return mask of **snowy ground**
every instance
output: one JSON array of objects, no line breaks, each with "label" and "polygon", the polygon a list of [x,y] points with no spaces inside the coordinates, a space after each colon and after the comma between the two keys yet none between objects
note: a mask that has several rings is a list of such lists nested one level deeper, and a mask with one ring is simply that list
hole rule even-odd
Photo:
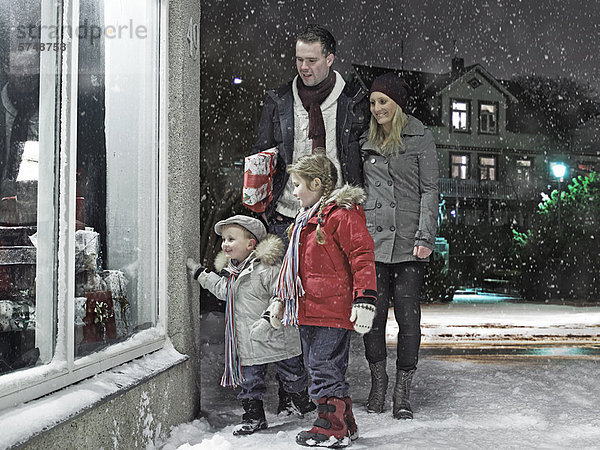
[{"label": "snowy ground", "polygon": [[[415,417],[413,421],[397,421],[391,415],[390,404],[384,414],[368,414],[364,406],[370,385],[370,378],[361,338],[353,336],[350,365],[348,375],[361,437],[351,445],[355,449],[442,448],[600,448],[600,418],[598,414],[600,355],[600,323],[599,308],[595,308],[578,317],[580,324],[561,322],[571,328],[585,329],[585,338],[576,346],[569,344],[561,347],[544,345],[512,346],[487,339],[484,347],[477,339],[456,344],[435,345],[426,341],[443,325],[424,327],[424,344],[418,369],[414,379],[412,401]],[[183,449],[299,449],[294,440],[297,433],[310,427],[315,417],[278,417],[273,413],[277,403],[275,382],[271,373],[269,393],[265,399],[269,428],[252,436],[235,438],[231,433],[242,413],[233,390],[222,388],[218,384],[222,370],[222,343],[218,342],[219,322],[213,314],[205,320],[202,369],[202,418],[173,428],[167,442],[156,442],[156,447],[164,450]],[[546,334],[561,333],[561,325],[556,323],[569,309],[548,314],[546,322],[533,321],[533,328],[540,327]],[[524,313],[522,308],[515,308],[501,304],[519,315],[504,313],[491,314],[490,319],[501,317],[498,329],[513,329],[508,326]],[[434,323],[436,307],[424,307],[423,325]],[[388,374],[394,374],[393,359],[396,350],[390,348],[388,362]],[[454,322],[446,317],[454,325],[467,318],[457,306]],[[526,336],[528,329],[523,325],[520,329]],[[577,315],[583,309],[570,311]],[[448,308],[437,304],[437,309]]]}]

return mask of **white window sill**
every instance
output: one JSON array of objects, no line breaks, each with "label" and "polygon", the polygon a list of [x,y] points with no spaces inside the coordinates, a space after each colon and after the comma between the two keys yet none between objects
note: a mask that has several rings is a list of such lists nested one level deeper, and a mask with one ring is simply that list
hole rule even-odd
[{"label": "white window sill", "polygon": [[21,444],[44,431],[62,423],[92,408],[98,404],[130,389],[176,365],[186,361],[189,357],[176,351],[168,339],[163,348],[155,352],[113,368],[43,397],[5,410],[0,412],[0,430],[3,430],[0,439],[0,449]]}]

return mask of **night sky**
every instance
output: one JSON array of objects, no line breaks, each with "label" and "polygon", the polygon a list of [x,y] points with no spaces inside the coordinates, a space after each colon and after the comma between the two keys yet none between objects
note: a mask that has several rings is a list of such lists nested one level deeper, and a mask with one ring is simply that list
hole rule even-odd
[{"label": "night sky", "polygon": [[437,72],[449,71],[452,55],[463,57],[466,65],[480,63],[496,77],[506,79],[516,75],[534,74],[571,77],[582,83],[589,83],[600,92],[600,0],[479,0],[417,0],[395,1],[391,0],[307,1],[276,0],[228,1],[207,0],[202,2],[201,32],[203,56],[203,75],[209,74],[209,81],[228,82],[238,75],[248,82],[270,88],[281,84],[295,74],[293,60],[295,35],[308,21],[326,25],[338,40],[338,54],[334,67],[344,74],[356,63],[398,68],[402,66],[402,40],[404,44],[404,69]]}]

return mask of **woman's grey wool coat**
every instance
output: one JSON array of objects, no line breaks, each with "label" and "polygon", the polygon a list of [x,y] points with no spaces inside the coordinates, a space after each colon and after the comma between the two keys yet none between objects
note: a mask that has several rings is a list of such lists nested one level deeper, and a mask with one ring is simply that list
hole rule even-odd
[{"label": "woman's grey wool coat", "polygon": [[417,119],[409,115],[407,124],[402,133],[404,148],[395,156],[383,156],[367,138],[367,133],[363,134],[362,144],[363,166],[367,201],[364,207],[368,228],[375,242],[375,258],[377,262],[392,263],[411,261],[428,261],[413,256],[413,248],[418,245],[434,249],[437,226],[439,196],[438,185],[439,173],[435,143],[431,132]]}]

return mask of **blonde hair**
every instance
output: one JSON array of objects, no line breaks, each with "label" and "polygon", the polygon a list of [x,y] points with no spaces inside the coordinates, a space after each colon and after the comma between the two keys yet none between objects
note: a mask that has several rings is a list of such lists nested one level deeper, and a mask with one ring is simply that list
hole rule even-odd
[{"label": "blonde hair", "polygon": [[374,144],[382,155],[387,156],[396,156],[402,148],[404,150],[404,143],[402,139],[402,132],[408,121],[408,117],[404,112],[400,106],[396,104],[397,108],[392,121],[392,127],[389,136],[388,142],[384,144],[387,137],[384,132],[383,126],[377,123],[375,116],[371,115],[369,131],[368,137],[368,141]]},{"label": "blonde hair", "polygon": [[[337,170],[333,162],[324,154],[319,152],[311,155],[302,157],[295,163],[288,167],[287,172],[298,176],[302,178],[306,181],[309,188],[315,179],[320,179],[322,184],[321,193],[321,202],[318,213],[318,222],[316,232],[316,241],[321,245],[325,244],[326,240],[324,233],[321,228],[322,220],[322,213],[327,199],[334,190],[338,180],[338,175]],[[293,228],[293,223],[288,230],[288,234],[291,238],[291,232]]]}]

